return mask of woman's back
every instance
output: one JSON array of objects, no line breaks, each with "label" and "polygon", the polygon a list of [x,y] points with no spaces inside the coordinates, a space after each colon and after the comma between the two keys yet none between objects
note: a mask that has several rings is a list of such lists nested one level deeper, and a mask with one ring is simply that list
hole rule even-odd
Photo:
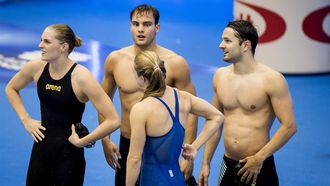
[{"label": "woman's back", "polygon": [[[172,105],[168,104],[160,98],[154,97],[149,99],[154,99],[161,104],[163,108],[157,109],[155,110],[159,116],[152,116],[150,120],[156,120],[152,117],[159,117],[159,121],[153,123],[147,122],[146,129],[146,135],[147,135],[142,157],[140,184],[143,185],[185,185],[185,181],[180,169],[178,161],[180,155],[184,137],[184,129],[180,122],[179,115],[180,105],[179,107],[178,95],[175,89],[169,88],[172,93],[172,97],[175,99],[167,99],[168,102],[172,102]],[[166,111],[169,117],[163,116]],[[165,93],[163,97],[165,97],[169,93],[167,88],[167,94]],[[170,120],[166,119],[170,117]]]},{"label": "woman's back", "polygon": [[[206,101],[196,97],[184,91],[178,91],[166,85],[166,71],[164,61],[160,60],[156,53],[151,51],[142,51],[136,55],[134,62],[134,67],[141,87],[145,89],[142,100],[134,105],[130,113],[131,135],[131,143],[129,153],[127,160],[127,167],[126,184],[131,186],[135,185],[140,172],[140,185],[147,186],[167,185],[184,186],[185,180],[179,166],[179,160],[181,149],[184,149],[182,156],[186,159],[193,160],[197,153],[197,149],[220,127],[220,123],[223,119],[219,111]],[[187,144],[183,145],[184,133],[184,126],[180,124],[186,123],[189,113],[202,116],[206,119],[205,126],[198,137],[191,145]]]}]

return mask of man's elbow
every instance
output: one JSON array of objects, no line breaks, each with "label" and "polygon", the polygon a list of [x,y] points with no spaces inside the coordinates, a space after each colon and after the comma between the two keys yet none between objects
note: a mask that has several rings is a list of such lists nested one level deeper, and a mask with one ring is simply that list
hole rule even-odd
[{"label": "man's elbow", "polygon": [[292,136],[297,132],[297,128],[296,123],[295,121],[291,122],[291,123],[292,124],[288,125],[287,129],[290,136]]}]

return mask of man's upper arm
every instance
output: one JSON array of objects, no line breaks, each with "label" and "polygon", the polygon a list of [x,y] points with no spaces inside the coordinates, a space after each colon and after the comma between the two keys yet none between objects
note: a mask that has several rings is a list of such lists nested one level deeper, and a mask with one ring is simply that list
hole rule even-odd
[{"label": "man's upper arm", "polygon": [[219,89],[218,85],[219,87],[219,79],[221,74],[221,70],[220,69],[216,71],[213,77],[213,81],[212,86],[213,86],[213,90],[212,105],[216,108],[221,112],[223,113],[224,112],[222,104],[217,91]]},{"label": "man's upper arm", "polygon": [[117,86],[116,88],[116,83],[114,75],[114,70],[116,62],[117,58],[116,60],[118,54],[115,53],[117,52],[112,52],[107,58],[104,65],[104,76],[102,82],[102,87],[106,93],[110,98],[111,100],[113,99]]},{"label": "man's upper arm", "polygon": [[276,116],[280,122],[281,124],[290,125],[295,125],[295,118],[293,109],[293,105],[291,97],[286,80],[285,79],[282,74],[278,73],[277,73],[271,78],[272,83],[268,83],[271,87],[270,88],[269,94],[272,106],[274,110]]},{"label": "man's upper arm", "polygon": [[[194,95],[196,95],[196,90],[194,85],[191,79],[191,76],[189,66],[187,62],[184,58],[180,56],[175,63],[176,65],[174,72],[175,72],[175,77],[174,86],[180,90],[186,91]],[[178,70],[179,69],[181,70]]]}]

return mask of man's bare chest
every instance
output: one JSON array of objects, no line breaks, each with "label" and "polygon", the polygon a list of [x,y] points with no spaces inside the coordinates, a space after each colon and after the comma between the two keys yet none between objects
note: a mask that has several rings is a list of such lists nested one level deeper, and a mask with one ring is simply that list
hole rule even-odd
[{"label": "man's bare chest", "polygon": [[141,83],[139,83],[139,77],[138,77],[133,65],[133,61],[132,63],[128,62],[123,62],[119,64],[118,64],[114,70],[114,78],[117,86],[119,90],[120,91],[126,94],[133,93],[143,90]]},{"label": "man's bare chest", "polygon": [[223,81],[218,84],[217,95],[223,106],[227,110],[231,110],[239,108],[249,111],[255,111],[263,107],[269,103],[269,99],[264,87],[263,82],[257,81]]}]

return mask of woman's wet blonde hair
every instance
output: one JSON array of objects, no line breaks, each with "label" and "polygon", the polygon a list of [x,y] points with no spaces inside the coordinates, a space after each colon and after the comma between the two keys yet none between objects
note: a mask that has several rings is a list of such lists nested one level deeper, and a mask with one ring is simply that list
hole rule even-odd
[{"label": "woman's wet blonde hair", "polygon": [[161,97],[164,93],[166,88],[166,84],[165,80],[166,76],[166,70],[164,65],[164,61],[160,60],[160,59],[156,53],[151,51],[142,51],[136,55],[134,62],[134,67],[139,77],[142,76],[148,80],[149,84],[146,89],[143,96],[142,100],[148,97],[153,96]]},{"label": "woman's wet blonde hair", "polygon": [[72,29],[67,25],[65,24],[54,24],[47,27],[49,28],[56,31],[57,32],[56,37],[60,42],[64,43],[68,43],[69,47],[68,53],[70,54],[74,48],[75,47],[80,47],[82,44],[82,40],[80,37],[76,36]]}]

